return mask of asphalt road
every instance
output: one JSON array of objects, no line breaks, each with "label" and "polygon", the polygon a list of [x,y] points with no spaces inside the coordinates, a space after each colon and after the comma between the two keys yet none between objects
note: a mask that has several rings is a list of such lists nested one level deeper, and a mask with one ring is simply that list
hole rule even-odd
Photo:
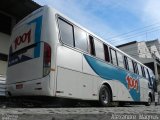
[{"label": "asphalt road", "polygon": [[0,108],[0,120],[126,120],[124,119],[129,120],[160,120],[160,106],[156,106],[152,105],[151,106],[137,105],[129,105],[131,106],[119,107],[110,107],[104,108],[98,107],[94,107],[70,108],[4,108]]}]

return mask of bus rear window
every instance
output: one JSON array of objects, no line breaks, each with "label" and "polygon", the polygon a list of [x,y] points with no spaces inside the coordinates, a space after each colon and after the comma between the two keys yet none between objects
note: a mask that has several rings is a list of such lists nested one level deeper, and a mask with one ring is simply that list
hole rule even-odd
[{"label": "bus rear window", "polygon": [[35,43],[35,44],[25,47],[15,52],[12,52],[12,47],[10,47],[9,57],[8,66],[10,66],[23,62],[31,59],[35,57],[34,54],[36,52],[34,52],[37,46],[38,48],[40,44],[41,43]]}]

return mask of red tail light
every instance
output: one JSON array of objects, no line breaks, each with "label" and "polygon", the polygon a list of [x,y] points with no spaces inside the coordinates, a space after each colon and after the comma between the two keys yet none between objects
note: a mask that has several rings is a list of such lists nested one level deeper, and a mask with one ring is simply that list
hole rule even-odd
[{"label": "red tail light", "polygon": [[51,63],[51,48],[49,44],[45,43],[44,44],[44,57],[43,70],[43,76],[45,76],[49,74],[50,73]]}]

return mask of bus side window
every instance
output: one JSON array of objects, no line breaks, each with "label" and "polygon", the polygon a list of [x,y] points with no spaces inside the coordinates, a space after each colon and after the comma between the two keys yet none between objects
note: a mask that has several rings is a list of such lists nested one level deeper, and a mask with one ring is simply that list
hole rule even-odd
[{"label": "bus side window", "polygon": [[95,48],[94,41],[93,37],[89,35],[89,39],[90,47],[90,54],[94,56],[96,55],[95,52]]},{"label": "bus side window", "polygon": [[116,51],[111,48],[110,47],[111,59],[111,63],[115,65],[117,65],[117,60]]},{"label": "bus side window", "polygon": [[134,68],[134,72],[137,74],[139,74],[137,63],[138,62],[133,62]]},{"label": "bus side window", "polygon": [[142,72],[141,65],[139,64],[137,64],[139,75],[143,76],[142,75]]},{"label": "bus side window", "polygon": [[124,58],[124,62],[126,71],[127,70],[129,70],[127,57],[125,55]]},{"label": "bus side window", "polygon": [[156,91],[157,89],[158,88],[154,85],[156,84],[155,77],[152,71],[147,69],[149,76],[149,80],[150,86],[154,88]]},{"label": "bus side window", "polygon": [[122,54],[123,53],[117,52],[118,65],[119,66],[123,68],[124,68],[124,63],[123,60],[124,62],[123,58],[124,58]]},{"label": "bus side window", "polygon": [[108,47],[107,45],[103,44],[104,49],[105,61],[110,62],[110,59]]},{"label": "bus side window", "polygon": [[96,57],[100,58],[104,60],[104,51],[102,42],[98,41],[96,38],[94,41],[95,45]]},{"label": "bus side window", "polygon": [[149,75],[147,71],[149,71],[145,68],[144,67],[146,78],[149,79]]},{"label": "bus side window", "polygon": [[87,40],[87,36],[86,32],[79,28],[75,26],[74,28],[75,42],[75,47],[76,47],[82,50],[87,52],[88,50]]},{"label": "bus side window", "polygon": [[145,67],[141,66],[142,70],[142,73],[143,77],[146,77],[145,73],[144,68]]},{"label": "bus side window", "polygon": [[128,63],[129,71],[134,72],[133,63],[131,59],[129,57],[128,59]]},{"label": "bus side window", "polygon": [[58,21],[58,23],[60,31],[60,38],[62,42],[70,46],[74,47],[74,39],[73,30],[73,26],[67,22],[59,18]]}]

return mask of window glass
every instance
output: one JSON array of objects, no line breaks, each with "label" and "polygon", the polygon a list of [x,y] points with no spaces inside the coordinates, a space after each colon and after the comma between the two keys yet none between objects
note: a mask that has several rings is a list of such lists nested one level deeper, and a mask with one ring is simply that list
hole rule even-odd
[{"label": "window glass", "polygon": [[139,73],[138,70],[137,62],[133,62],[134,64],[134,72],[138,74]]},{"label": "window glass", "polygon": [[94,40],[95,46],[96,56],[99,58],[104,59],[104,53],[103,44],[99,41],[96,39]]},{"label": "window glass", "polygon": [[108,62],[110,62],[110,59],[108,47],[107,45],[103,44],[104,48],[105,60]]},{"label": "window glass", "polygon": [[143,77],[146,77],[145,70],[144,72],[144,68],[145,67],[141,66],[142,70],[142,73]]},{"label": "window glass", "polygon": [[61,39],[62,42],[71,46],[74,46],[73,33],[73,26],[64,21],[60,19],[58,19],[59,26]]},{"label": "window glass", "polygon": [[125,67],[128,71],[129,70],[128,65],[128,61],[126,56],[124,56],[124,59]]},{"label": "window glass", "polygon": [[117,64],[116,51],[112,49],[110,49],[111,51],[111,60],[112,64],[117,65]]},{"label": "window glass", "polygon": [[140,64],[137,64],[138,68],[139,75],[143,76],[142,75],[142,71],[141,66]]},{"label": "window glass", "polygon": [[124,68],[123,55],[121,53],[117,52],[118,65],[123,68]]},{"label": "window glass", "polygon": [[89,39],[90,47],[90,54],[95,56],[96,55],[95,52],[95,48],[94,41],[93,37],[89,35]]},{"label": "window glass", "polygon": [[81,29],[77,27],[74,27],[74,31],[75,35],[74,33],[75,37],[75,47],[79,48],[85,51],[88,51],[87,44],[87,39],[86,32]]},{"label": "window glass", "polygon": [[145,72],[146,78],[149,79],[149,76],[146,68],[144,68]]},{"label": "window glass", "polygon": [[133,64],[131,59],[129,57],[128,59],[128,63],[129,71],[134,72]]},{"label": "window glass", "polygon": [[155,77],[155,76],[152,70],[149,69],[148,72],[150,77]]},{"label": "window glass", "polygon": [[155,76],[152,70],[148,70],[149,75],[150,77],[149,82],[152,87],[153,85],[153,84],[155,81]]}]

